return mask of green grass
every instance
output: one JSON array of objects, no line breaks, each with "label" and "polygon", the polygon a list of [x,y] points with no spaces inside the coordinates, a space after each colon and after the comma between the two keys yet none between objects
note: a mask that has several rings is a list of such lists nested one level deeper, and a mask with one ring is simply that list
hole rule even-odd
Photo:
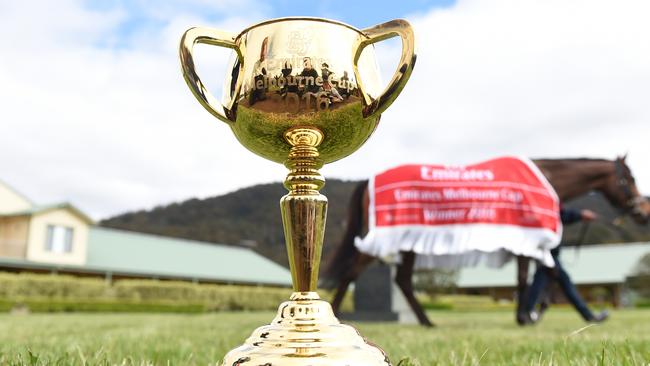
[{"label": "green grass", "polygon": [[[383,348],[395,364],[400,360],[408,357],[417,365],[650,365],[650,310],[615,311],[607,323],[586,328],[575,312],[555,308],[548,313],[541,323],[533,327],[521,328],[514,324],[512,312],[506,311],[472,312],[443,311],[431,312],[430,316],[439,326],[433,329],[392,324],[356,324],[363,335]],[[240,344],[254,328],[270,321],[274,314],[266,312],[252,313],[221,313],[193,315],[163,314],[64,314],[0,315],[0,365],[80,365],[84,364],[131,365],[215,365],[228,350]]]}]

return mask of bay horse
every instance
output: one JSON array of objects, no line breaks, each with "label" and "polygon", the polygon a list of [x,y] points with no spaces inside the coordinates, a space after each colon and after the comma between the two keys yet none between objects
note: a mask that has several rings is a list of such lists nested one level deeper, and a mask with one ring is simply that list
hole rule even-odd
[{"label": "bay horse", "polygon": [[[613,160],[580,158],[576,159],[536,159],[532,160],[555,190],[562,203],[592,191],[599,191],[615,207],[625,214],[630,214],[638,224],[647,224],[650,218],[650,202],[640,194],[636,186],[634,178],[623,156]],[[354,243],[356,237],[365,233],[368,228],[368,212],[369,200],[367,187],[368,181],[363,181],[354,190],[349,206],[346,231],[341,242],[331,257],[324,275],[324,287],[337,287],[332,303],[333,310],[337,313],[348,287],[375,258],[358,251]],[[412,252],[400,252],[401,261],[397,266],[396,281],[422,326],[433,326],[415,297],[413,289],[412,280],[416,254]],[[530,257],[517,256],[517,321],[524,315],[523,309],[528,277]]]}]

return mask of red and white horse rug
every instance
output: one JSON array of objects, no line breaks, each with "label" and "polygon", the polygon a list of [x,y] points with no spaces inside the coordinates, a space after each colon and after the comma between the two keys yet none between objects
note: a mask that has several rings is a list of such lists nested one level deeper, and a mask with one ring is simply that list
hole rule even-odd
[{"label": "red and white horse rug", "polygon": [[362,252],[392,262],[399,261],[399,252],[404,251],[416,252],[416,268],[456,268],[476,265],[483,259],[488,266],[500,267],[516,254],[536,259],[548,266],[555,266],[550,251],[559,244],[561,237],[560,204],[557,194],[534,163],[526,158],[503,157],[473,165],[459,166],[425,165],[406,165],[393,168],[371,178],[369,182],[369,232],[365,238],[356,240],[356,246]]}]

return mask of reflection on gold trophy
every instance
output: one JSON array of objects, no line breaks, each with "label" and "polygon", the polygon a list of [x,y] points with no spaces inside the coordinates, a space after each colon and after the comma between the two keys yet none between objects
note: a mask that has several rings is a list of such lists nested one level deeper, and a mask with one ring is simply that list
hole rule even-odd
[{"label": "reflection on gold trophy", "polygon": [[[260,327],[239,347],[229,352],[223,360],[223,366],[277,366],[281,365],[340,366],[390,365],[388,358],[380,349],[366,342],[354,328],[339,323],[328,303],[320,299],[316,290],[326,216],[327,198],[319,193],[325,182],[319,170],[323,165],[345,157],[358,149],[369,137],[378,125],[380,115],[398,96],[410,76],[415,60],[413,30],[405,20],[395,20],[363,30],[335,21],[315,18],[284,18],[262,22],[246,29],[237,35],[206,28],[190,28],[181,39],[180,54],[183,73],[189,87],[205,109],[228,125],[242,145],[262,157],[285,165],[290,171],[283,184],[289,192],[280,202],[294,291],[289,300],[280,305],[277,316],[270,325]],[[236,54],[224,85],[224,96],[221,102],[213,97],[197,75],[193,58],[193,48],[196,43],[204,43],[233,49]],[[380,83],[372,44],[396,36],[402,38],[402,53],[396,73],[384,89]]]}]

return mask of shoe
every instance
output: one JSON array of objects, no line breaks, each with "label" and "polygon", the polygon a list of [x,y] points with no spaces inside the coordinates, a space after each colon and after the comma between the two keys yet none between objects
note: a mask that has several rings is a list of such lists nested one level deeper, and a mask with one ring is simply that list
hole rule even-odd
[{"label": "shoe", "polygon": [[601,323],[607,320],[609,316],[609,315],[608,311],[604,310],[605,311],[601,311],[599,314],[592,316],[592,318],[587,320],[588,322],[593,323]]},{"label": "shoe", "polygon": [[530,321],[531,319],[531,324],[533,324],[537,323],[540,319],[541,317],[539,313],[535,311],[531,311],[529,315]]}]

